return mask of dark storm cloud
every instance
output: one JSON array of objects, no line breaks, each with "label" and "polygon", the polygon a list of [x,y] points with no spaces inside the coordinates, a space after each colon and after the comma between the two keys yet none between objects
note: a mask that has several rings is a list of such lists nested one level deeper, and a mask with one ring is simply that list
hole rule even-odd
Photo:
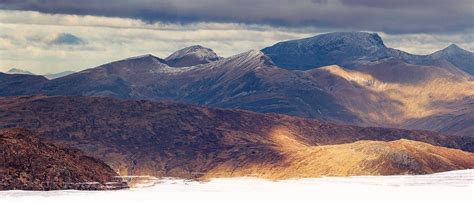
[{"label": "dark storm cloud", "polygon": [[470,6],[474,6],[472,0],[341,0],[342,3],[353,6],[361,6],[379,8],[417,8],[415,9],[424,8],[438,8],[457,7]]},{"label": "dark storm cloud", "polygon": [[133,1],[125,0],[56,0],[26,0],[22,1],[10,0],[0,0],[0,9],[40,11],[46,13],[109,16],[140,19],[146,22],[154,22],[158,21],[180,23],[209,22],[229,22],[255,24],[266,24],[285,27],[292,27],[309,26],[319,28],[325,28],[345,30],[362,30],[381,31],[389,33],[451,33],[472,30],[474,26],[474,0],[241,0],[237,1],[233,0],[137,0]]},{"label": "dark storm cloud", "polygon": [[66,33],[60,33],[55,39],[51,41],[51,44],[62,45],[78,45],[85,44],[85,41],[82,39],[72,34]]}]

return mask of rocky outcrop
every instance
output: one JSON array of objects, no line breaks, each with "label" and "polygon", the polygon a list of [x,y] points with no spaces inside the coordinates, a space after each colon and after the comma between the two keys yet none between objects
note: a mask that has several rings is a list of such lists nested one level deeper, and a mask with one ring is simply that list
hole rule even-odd
[{"label": "rocky outcrop", "polygon": [[0,190],[60,190],[65,189],[88,190],[101,190],[120,189],[127,188],[127,184],[123,182],[113,170],[101,161],[87,156],[77,149],[65,148],[43,142],[32,132],[24,129],[0,129]]}]

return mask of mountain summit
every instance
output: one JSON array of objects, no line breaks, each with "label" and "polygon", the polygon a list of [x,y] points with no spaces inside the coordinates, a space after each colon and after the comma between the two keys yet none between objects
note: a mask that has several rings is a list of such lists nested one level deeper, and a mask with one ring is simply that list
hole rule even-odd
[{"label": "mountain summit", "polygon": [[173,53],[165,59],[167,62],[169,66],[176,67],[183,67],[192,66],[196,65],[203,64],[219,60],[221,57],[218,56],[212,49],[208,48],[199,45],[195,45],[193,46],[187,47],[177,51]]},{"label": "mountain summit", "polygon": [[474,75],[474,53],[465,50],[454,44],[451,44],[451,45],[445,48],[430,55],[428,56],[432,59],[437,60],[444,60],[448,61],[454,65],[458,67],[464,71],[472,75]]},{"label": "mountain summit", "polygon": [[278,43],[270,47],[264,48],[262,51],[268,56],[279,66],[288,69],[305,70],[330,65],[343,65],[355,60],[376,60],[387,56],[387,49],[379,35],[375,33],[355,32],[337,32],[335,33],[330,33],[304,39],[287,41]]}]

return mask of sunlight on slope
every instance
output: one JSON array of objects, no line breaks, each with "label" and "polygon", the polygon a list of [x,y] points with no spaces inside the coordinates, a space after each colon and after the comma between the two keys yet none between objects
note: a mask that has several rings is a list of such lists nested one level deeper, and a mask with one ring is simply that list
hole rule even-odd
[{"label": "sunlight on slope", "polygon": [[[343,100],[349,109],[363,118],[365,117],[372,122],[396,125],[401,124],[410,119],[422,118],[451,111],[445,104],[455,102],[461,101],[466,98],[474,98],[474,82],[468,78],[459,78],[455,80],[451,78],[439,77],[431,78],[419,84],[409,84],[381,82],[369,74],[353,70],[349,70],[336,66],[328,66],[321,69],[352,82],[369,91],[367,95],[369,103],[363,105],[350,103],[352,101]],[[374,111],[368,111],[359,107],[368,105],[372,105]],[[378,106],[384,106],[380,109]]]},{"label": "sunlight on slope", "polygon": [[373,141],[365,140],[347,144],[316,146],[311,146],[301,140],[294,134],[284,126],[277,126],[270,131],[268,135],[274,143],[274,148],[283,155],[284,159],[277,162],[245,163],[241,163],[237,168],[235,164],[223,164],[215,168],[206,174],[204,178],[254,176],[262,178],[278,180],[280,179],[303,178],[326,176],[376,175],[409,174],[415,174],[433,173],[455,169],[474,168],[474,153],[470,153],[459,150],[435,146],[420,142],[408,140],[400,140],[387,142],[381,141]]}]

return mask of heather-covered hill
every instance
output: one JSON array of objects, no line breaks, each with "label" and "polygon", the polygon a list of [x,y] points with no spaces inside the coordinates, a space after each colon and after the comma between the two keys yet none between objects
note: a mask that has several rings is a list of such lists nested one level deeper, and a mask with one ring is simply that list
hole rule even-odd
[{"label": "heather-covered hill", "polygon": [[41,141],[36,134],[30,131],[16,128],[17,129],[0,129],[0,190],[62,190],[66,189],[95,190],[120,189],[127,188],[127,184],[123,182],[120,178],[117,178],[118,174],[112,170],[109,166],[98,160],[87,156],[82,152],[76,149],[65,148],[61,147]]},{"label": "heather-covered hill", "polygon": [[[297,169],[284,178],[304,176],[311,177],[322,175],[403,174],[407,173],[418,174],[474,167],[471,163],[472,154],[459,151],[453,151],[456,157],[449,157],[439,146],[474,151],[473,138],[467,137],[447,136],[432,132],[381,128],[367,128],[345,125],[337,125],[314,120],[275,114],[262,114],[238,110],[215,109],[191,105],[166,102],[138,101],[126,101],[109,98],[89,97],[7,97],[0,99],[0,127],[21,127],[37,131],[44,140],[80,149],[89,155],[102,160],[122,175],[147,175],[191,178],[213,176],[254,175],[252,167],[262,167],[257,176],[272,178],[277,168],[285,167],[291,170],[299,164],[315,162],[312,167],[322,167],[323,160],[317,157],[331,156],[339,144],[348,144],[358,141],[365,143],[361,153],[376,157],[386,157],[375,164],[392,164],[393,168],[385,172],[383,167],[369,167],[366,160],[360,160],[363,167],[359,170],[342,170],[330,167],[325,171],[308,171],[297,176]],[[424,153],[420,152],[415,154],[398,147],[380,151],[378,146],[393,145],[385,142],[367,142],[362,140],[393,141],[401,139],[408,139],[428,143],[432,151]],[[405,158],[410,158],[411,168],[407,169],[405,165]],[[440,162],[437,157],[451,161]],[[323,154],[315,156],[321,149]],[[419,144],[408,142],[410,146]],[[325,147],[325,145],[337,145],[333,147]],[[428,158],[433,162],[425,162]],[[403,160],[397,160],[399,155]]]}]

